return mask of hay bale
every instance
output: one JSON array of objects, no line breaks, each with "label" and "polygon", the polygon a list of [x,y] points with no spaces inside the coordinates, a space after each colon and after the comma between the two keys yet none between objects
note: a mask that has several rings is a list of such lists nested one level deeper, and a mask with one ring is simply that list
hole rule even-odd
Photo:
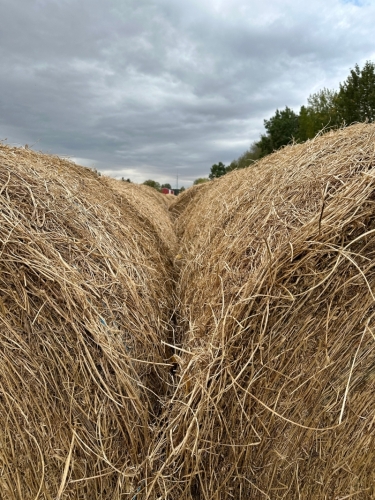
[{"label": "hay bale", "polygon": [[141,184],[136,184],[120,181],[109,177],[101,176],[99,181],[116,194],[118,204],[122,205],[122,199],[131,204],[141,217],[145,227],[155,235],[162,240],[162,244],[166,247],[166,251],[173,254],[177,248],[177,238],[171,224],[171,218],[168,209],[168,203],[165,199],[165,196],[153,188],[149,186]]},{"label": "hay bale", "polygon": [[322,499],[347,498],[369,499],[375,496],[374,408],[375,348],[375,125],[359,124],[277,152],[247,169],[231,173],[221,179],[197,201],[187,220],[182,214],[178,224],[185,224],[182,246],[183,262],[178,288],[183,329],[176,376],[177,388],[168,408],[170,418],[156,446],[148,468],[157,472],[148,486],[149,495],[168,495],[164,498]]},{"label": "hay bale", "polygon": [[163,208],[168,207],[168,203],[167,205],[164,195],[161,192],[150,186],[143,184],[138,185],[138,187],[146,193],[161,205]]},{"label": "hay bale", "polygon": [[[173,218],[178,219],[186,210],[186,215],[190,207],[191,209],[201,196],[203,196],[207,189],[209,189],[213,182],[209,182],[201,184],[195,185],[189,188],[180,194],[176,197],[174,202],[169,206],[169,210]],[[179,226],[179,237],[182,234],[184,225]],[[185,216],[188,218],[188,215]]]},{"label": "hay bale", "polygon": [[[150,227],[146,216],[135,206],[142,197],[133,187],[134,204],[117,195],[91,171],[55,157],[0,145],[0,312],[1,332],[0,377],[0,498],[13,500],[79,498],[119,499],[135,493],[139,487],[139,468],[145,457],[160,410],[161,401],[169,390],[170,373],[163,341],[170,342],[172,333],[169,322],[173,307],[173,231],[166,212],[163,223]],[[162,211],[156,203],[148,198],[149,210]]]},{"label": "hay bale", "polygon": [[174,203],[176,199],[176,195],[172,194],[165,194],[164,197],[165,201],[166,200],[168,208],[172,203]]},{"label": "hay bale", "polygon": [[[107,186],[116,192],[125,196],[131,202],[140,209],[142,205],[146,210],[151,204],[152,208],[159,205],[158,218],[161,215],[161,221],[166,216],[161,214],[160,210],[164,210],[169,207],[162,194],[154,188],[144,184],[138,184],[124,181],[120,181],[110,177],[105,176],[101,176],[100,181]],[[145,214],[149,214],[149,212],[145,212]]]}]

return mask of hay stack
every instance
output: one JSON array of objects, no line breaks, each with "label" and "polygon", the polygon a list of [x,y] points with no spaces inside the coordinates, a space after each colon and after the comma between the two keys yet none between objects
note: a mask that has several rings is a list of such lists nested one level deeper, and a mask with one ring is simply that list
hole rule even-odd
[{"label": "hay stack", "polygon": [[173,203],[174,203],[176,199],[176,195],[170,194],[165,194],[164,197],[168,207]]},{"label": "hay stack", "polygon": [[[133,187],[134,204],[107,188],[93,172],[57,158],[26,150],[0,146],[0,315],[1,329],[0,376],[0,498],[9,500],[44,499],[116,499],[130,497],[139,489],[139,466],[144,459],[159,412],[162,398],[168,393],[170,373],[163,341],[171,342],[169,321],[173,307],[173,231],[167,215],[159,214],[159,225],[152,226],[136,205],[138,195]],[[155,201],[151,210],[162,212]]]},{"label": "hay stack", "polygon": [[165,196],[150,186],[125,182],[102,176],[99,181],[115,193],[117,199],[117,203],[121,206],[123,198],[129,204],[131,204],[141,217],[144,225],[147,231],[151,231],[155,236],[162,240],[161,244],[165,246],[165,251],[172,255],[176,250],[177,246],[177,238],[172,228],[170,215],[168,211],[168,203],[165,199]]},{"label": "hay stack", "polygon": [[[140,209],[143,207],[146,211],[151,202],[151,207],[159,206],[159,209],[165,210],[168,206],[165,199],[164,195],[163,195],[155,189],[147,185],[131,183],[117,180],[103,175],[100,180],[102,182],[117,192],[123,195]],[[158,212],[158,219],[162,220],[166,217],[159,212]]]},{"label": "hay stack", "polygon": [[[203,196],[207,189],[209,189],[212,184],[211,182],[195,185],[189,188],[180,194],[175,199],[174,203],[170,204],[169,210],[175,220],[178,218],[186,211],[186,219],[190,218],[189,217],[188,212],[190,208],[194,207],[195,203]],[[178,225],[177,229],[179,237],[183,232],[183,227]]]},{"label": "hay stack", "polygon": [[177,388],[168,410],[170,418],[150,460],[150,468],[158,471],[148,486],[149,497],[189,499],[341,499],[345,498],[368,499],[375,497],[374,404],[375,376],[375,125],[361,124],[319,137],[304,144],[285,148],[245,170],[233,172],[221,179],[197,201],[189,215],[180,215],[179,225],[184,227],[182,253],[184,261],[179,282],[183,333],[176,377]]}]

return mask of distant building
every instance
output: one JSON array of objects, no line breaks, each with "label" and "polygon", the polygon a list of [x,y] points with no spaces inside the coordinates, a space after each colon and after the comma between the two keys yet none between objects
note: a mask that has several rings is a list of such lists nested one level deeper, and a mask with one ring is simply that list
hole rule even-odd
[{"label": "distant building", "polygon": [[174,195],[175,194],[174,190],[167,188],[163,187],[162,189],[161,187],[161,193],[164,194],[170,194]]}]

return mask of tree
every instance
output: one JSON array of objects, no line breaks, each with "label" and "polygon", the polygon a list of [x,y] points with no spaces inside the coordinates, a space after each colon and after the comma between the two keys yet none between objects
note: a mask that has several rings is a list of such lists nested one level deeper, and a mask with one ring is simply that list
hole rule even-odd
[{"label": "tree", "polygon": [[302,106],[300,110],[298,139],[302,141],[315,137],[321,130],[325,128],[329,129],[335,127],[339,124],[339,119],[337,109],[337,92],[326,88],[309,96],[307,106]]},{"label": "tree", "polygon": [[186,190],[184,186],[182,186],[179,190],[179,194],[185,191]]},{"label": "tree", "polygon": [[157,190],[158,191],[160,191],[161,188],[160,183],[159,183],[156,181],[149,179],[150,180],[146,180],[143,184],[151,187]]},{"label": "tree", "polygon": [[164,183],[166,184],[162,184],[161,187],[161,188],[165,188],[172,189],[170,184],[168,183]]},{"label": "tree", "polygon": [[299,121],[298,115],[290,108],[286,107],[285,110],[276,110],[275,115],[268,120],[264,120],[264,125],[268,134],[261,135],[261,139],[256,144],[260,151],[260,157],[262,157],[285,145],[289,144],[294,138],[298,137]]},{"label": "tree", "polygon": [[337,106],[339,118],[347,124],[350,124],[354,122],[375,121],[375,64],[367,60],[362,70],[356,65],[354,70],[350,70],[350,74],[343,84],[340,83],[340,89],[337,96]]},{"label": "tree", "polygon": [[220,162],[217,164],[212,165],[210,174],[209,175],[209,179],[213,180],[212,179],[220,177],[226,174],[226,169],[225,165],[221,162]]},{"label": "tree", "polygon": [[193,185],[196,185],[204,183],[209,181],[211,179],[207,178],[196,178],[198,179],[194,180]]}]

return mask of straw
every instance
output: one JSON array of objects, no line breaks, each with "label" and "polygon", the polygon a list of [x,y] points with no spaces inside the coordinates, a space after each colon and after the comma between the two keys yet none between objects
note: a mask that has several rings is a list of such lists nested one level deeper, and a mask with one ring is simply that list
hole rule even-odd
[{"label": "straw", "polygon": [[191,199],[177,217],[175,225],[182,228],[179,253],[180,273],[177,289],[179,299],[180,344],[176,346],[176,389],[165,411],[164,427],[150,448],[147,475],[150,479],[144,489],[144,498],[197,499],[334,499],[345,498],[368,499],[375,497],[374,407],[375,357],[374,293],[375,289],[375,124],[358,124],[320,137],[300,145],[289,146],[240,171],[235,171],[210,184],[202,196]]},{"label": "straw", "polygon": [[[167,211],[145,190],[132,187],[132,200],[110,188],[105,181],[90,170],[53,156],[0,145],[0,311],[1,333],[0,376],[0,497],[8,500],[75,498],[121,499],[136,492],[141,479],[140,470],[160,414],[163,400],[170,392],[170,350],[161,342],[173,343],[173,328],[169,325],[174,307],[174,285],[173,266],[175,238]],[[151,225],[145,211],[157,213],[158,223]]]}]

